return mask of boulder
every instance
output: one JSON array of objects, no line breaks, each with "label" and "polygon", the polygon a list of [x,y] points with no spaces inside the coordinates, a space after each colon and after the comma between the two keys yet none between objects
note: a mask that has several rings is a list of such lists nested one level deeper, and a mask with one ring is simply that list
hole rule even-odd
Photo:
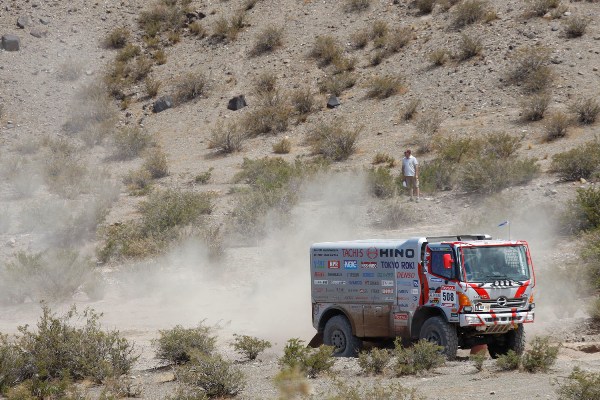
[{"label": "boulder", "polygon": [[2,49],[6,50],[7,51],[18,51],[20,48],[20,40],[18,36],[8,34],[2,36]]},{"label": "boulder", "polygon": [[329,97],[327,104],[327,108],[332,109],[337,107],[340,105],[341,105],[339,98],[333,95]]},{"label": "boulder", "polygon": [[238,95],[240,96],[236,96],[229,100],[227,108],[230,110],[236,111],[247,106],[244,95]]},{"label": "boulder", "polygon": [[22,29],[23,29],[31,24],[30,20],[28,16],[22,16],[17,19],[17,26]]},{"label": "boulder", "polygon": [[175,105],[171,96],[165,96],[156,100],[153,105],[153,112],[155,113],[159,113],[163,111],[173,107]]},{"label": "boulder", "polygon": [[48,31],[43,29],[37,28],[33,28],[30,32],[31,35],[37,38],[47,37]]}]

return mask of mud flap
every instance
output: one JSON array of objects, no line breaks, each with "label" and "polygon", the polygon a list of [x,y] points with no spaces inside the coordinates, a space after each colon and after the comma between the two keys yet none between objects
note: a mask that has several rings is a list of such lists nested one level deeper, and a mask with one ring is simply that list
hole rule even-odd
[{"label": "mud flap", "polygon": [[308,347],[315,348],[317,348],[323,345],[323,333],[317,333],[311,340],[308,344]]}]

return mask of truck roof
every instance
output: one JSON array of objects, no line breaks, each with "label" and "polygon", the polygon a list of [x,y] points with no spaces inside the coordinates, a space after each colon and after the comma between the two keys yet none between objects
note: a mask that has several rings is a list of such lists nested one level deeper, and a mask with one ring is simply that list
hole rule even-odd
[{"label": "truck roof", "polygon": [[470,234],[466,235],[453,235],[429,237],[419,237],[392,239],[369,239],[346,241],[326,242],[314,243],[311,247],[327,248],[352,247],[365,247],[386,245],[387,246],[401,246],[408,243],[413,243],[413,244],[425,242],[432,243],[455,243],[459,242],[466,245],[485,245],[494,246],[492,245],[520,244],[521,241],[493,239],[489,235],[477,234]]}]

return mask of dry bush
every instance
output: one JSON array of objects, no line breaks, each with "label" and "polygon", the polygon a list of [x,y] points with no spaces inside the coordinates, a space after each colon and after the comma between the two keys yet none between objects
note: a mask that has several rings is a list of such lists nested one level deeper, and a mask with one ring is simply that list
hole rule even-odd
[{"label": "dry bush", "polygon": [[386,50],[390,53],[397,53],[406,46],[412,40],[413,34],[411,29],[407,27],[403,27],[394,29],[390,32],[388,34],[386,38]]},{"label": "dry bush", "polygon": [[[585,400],[600,399],[600,373],[594,372],[583,371],[578,367],[574,367],[572,373],[568,376],[568,380],[562,381],[559,385],[557,391],[560,400]],[[600,319],[600,313],[598,318]]]},{"label": "dry bush", "polygon": [[152,56],[157,65],[163,65],[167,62],[167,58],[165,50],[159,49],[158,50],[154,52]]},{"label": "dry bush", "polygon": [[140,168],[132,171],[127,174],[123,179],[123,183],[126,185],[130,195],[139,196],[148,194],[151,188],[152,182],[152,175],[148,170],[144,168]]},{"label": "dry bush", "polygon": [[396,162],[395,158],[386,153],[378,152],[374,157],[372,163],[374,165],[382,164],[384,163],[391,167],[395,166]]},{"label": "dry bush", "polygon": [[384,49],[379,49],[372,54],[370,61],[370,65],[372,66],[376,66],[381,64],[385,59],[388,55],[387,51]]},{"label": "dry bush", "polygon": [[343,50],[333,35],[326,35],[322,36],[318,36],[315,40],[313,47],[310,53],[311,57],[317,60],[318,64],[322,67],[330,65],[335,60],[342,56]]},{"label": "dry bush", "polygon": [[300,120],[305,120],[307,115],[313,112],[316,108],[315,99],[313,94],[310,89],[311,88],[305,87],[307,88],[300,88],[294,91],[290,96],[290,100],[293,108]]},{"label": "dry bush", "polygon": [[141,53],[141,49],[139,46],[132,44],[128,44],[125,46],[118,52],[116,58],[115,56],[116,61],[121,62],[126,62],[140,55]]},{"label": "dry bush", "polygon": [[394,367],[397,376],[416,374],[423,371],[428,371],[443,365],[445,362],[445,356],[439,352],[444,348],[424,339],[422,339],[411,347],[407,348],[403,348],[401,339],[396,339],[394,352],[396,357],[396,363]]},{"label": "dry bush", "polygon": [[553,79],[552,72],[548,65],[550,58],[550,49],[543,47],[535,46],[533,47],[526,47],[519,49],[513,58],[511,65],[507,74],[507,81],[511,84],[522,86],[527,92],[537,92],[544,91],[551,83]]},{"label": "dry bush", "polygon": [[403,84],[404,80],[402,77],[386,76],[373,77],[369,83],[367,95],[368,98],[385,99],[399,93],[404,89]]},{"label": "dry bush", "polygon": [[268,341],[246,335],[240,335],[234,334],[234,342],[232,346],[236,351],[244,356],[248,360],[255,360],[260,353],[267,349],[272,347],[272,344]]},{"label": "dry bush", "polygon": [[338,96],[339,96],[346,90],[353,87],[356,82],[356,77],[354,73],[348,72],[343,72],[343,73],[331,75],[327,76],[319,85],[320,92]]},{"label": "dry bush", "polygon": [[528,0],[525,13],[525,16],[530,17],[539,16],[537,17],[542,17],[553,9],[559,8],[560,4],[560,0]]},{"label": "dry bush", "polygon": [[205,325],[202,321],[196,328],[185,328],[181,325],[177,325],[173,328],[165,330],[159,330],[159,338],[151,342],[156,349],[156,358],[164,362],[172,364],[183,364],[189,362],[192,358],[193,354],[198,354],[211,355],[215,351],[217,338],[214,332],[214,328]]},{"label": "dry bush", "polygon": [[212,177],[212,171],[214,170],[213,166],[206,171],[199,174],[194,178],[194,182],[198,184],[205,184],[209,183]]},{"label": "dry bush", "polygon": [[550,345],[549,337],[543,337],[537,336],[530,342],[531,348],[522,355],[522,365],[525,370],[532,373],[541,372],[547,372],[550,368],[555,363],[558,356],[559,349],[561,345],[554,346]]},{"label": "dry bush", "polygon": [[277,88],[277,76],[272,72],[267,71],[260,74],[254,84],[254,87],[258,95],[262,95],[274,92]]},{"label": "dry bush", "polygon": [[284,137],[286,138],[283,138],[272,146],[273,152],[277,154],[286,154],[290,153],[292,146],[292,144],[288,137]]},{"label": "dry bush", "polygon": [[139,56],[131,67],[129,71],[129,77],[135,82],[141,81],[151,72],[153,64],[152,60],[146,56]]},{"label": "dry bush", "polygon": [[462,33],[459,47],[460,51],[457,57],[462,61],[467,60],[473,57],[481,55],[483,49],[483,45],[480,37],[472,37]]},{"label": "dry bush", "polygon": [[417,8],[421,14],[428,14],[432,12],[437,0],[415,0],[414,4]]},{"label": "dry bush", "polygon": [[147,36],[153,37],[163,32],[178,32],[182,30],[186,23],[186,13],[189,11],[186,2],[181,2],[159,1],[153,5],[150,10],[141,12],[138,18],[138,23]]},{"label": "dry bush", "polygon": [[552,141],[566,136],[569,126],[573,124],[570,116],[562,112],[556,112],[547,119],[545,126],[545,139],[548,141]]},{"label": "dry bush", "polygon": [[489,4],[487,0],[464,0],[454,7],[452,25],[454,28],[459,29],[471,24],[475,23],[484,19],[490,10],[489,9]]},{"label": "dry bush", "polygon": [[431,63],[435,66],[441,66],[445,64],[449,59],[450,53],[447,49],[443,48],[441,48],[433,51],[429,53],[428,58]]},{"label": "dry bush", "polygon": [[352,71],[355,69],[357,62],[358,64],[358,59],[353,57],[339,57],[334,60],[332,64],[333,65],[332,74],[338,74],[343,72]]},{"label": "dry bush", "polygon": [[147,170],[151,175],[153,179],[158,179],[166,176],[169,174],[167,158],[164,150],[160,147],[154,147],[146,152],[144,159],[143,168]]},{"label": "dry bush", "polygon": [[374,375],[378,375],[382,374],[389,363],[391,359],[391,355],[389,350],[385,349],[373,348],[370,352],[361,351],[358,358],[358,364],[362,371],[367,375],[373,374]]},{"label": "dry bush", "polygon": [[253,55],[257,56],[262,54],[271,52],[283,45],[283,38],[284,32],[283,27],[269,26],[258,34],[256,38],[254,46],[251,52]]},{"label": "dry bush", "polygon": [[154,98],[157,96],[161,85],[161,81],[157,80],[154,79],[148,76],[145,80],[145,86],[146,92],[149,97]]},{"label": "dry bush", "polygon": [[[389,31],[389,28],[388,23],[382,20],[376,20],[376,21],[372,23],[371,30],[371,38],[372,40],[381,39],[386,37]],[[380,47],[383,46],[385,42],[383,40]]]},{"label": "dry bush", "polygon": [[88,189],[90,183],[87,179],[89,172],[86,165],[74,147],[66,145],[66,141],[62,140],[55,140],[48,148],[48,155],[44,158],[43,175],[44,181],[49,191],[57,194],[62,197],[72,199],[78,196],[82,192]]},{"label": "dry bush", "polygon": [[341,161],[345,160],[354,153],[357,139],[362,128],[352,130],[345,128],[344,123],[340,121],[335,121],[332,123],[323,123],[316,127],[309,135],[307,139],[312,148],[313,153],[322,155],[327,159],[335,161]]},{"label": "dry bush", "polygon": [[443,118],[441,114],[435,110],[433,111],[424,113],[416,120],[415,128],[419,149],[423,152],[428,152],[432,150],[432,146],[435,134],[439,131]]},{"label": "dry bush", "polygon": [[368,30],[364,29],[354,33],[351,37],[351,42],[354,47],[358,49],[362,49],[365,48],[368,44],[371,38],[370,32]]},{"label": "dry bush", "polygon": [[246,113],[242,119],[241,123],[240,130],[249,136],[253,137],[263,134],[276,134],[287,130],[292,109],[287,102],[287,98],[280,92],[276,90],[274,92],[265,94],[261,98],[258,108]]},{"label": "dry bush", "polygon": [[136,127],[124,127],[116,131],[113,137],[113,150],[112,157],[116,160],[126,160],[138,157],[145,149],[153,144],[153,140],[152,136],[140,128]]},{"label": "dry bush", "polygon": [[589,18],[582,17],[578,16],[572,16],[563,23],[566,36],[570,38],[575,38],[583,36],[585,34],[587,27],[591,21]]},{"label": "dry bush", "polygon": [[222,16],[214,23],[213,27],[213,31],[211,37],[216,41],[224,41],[228,39],[230,30],[229,23],[226,18]]},{"label": "dry bush", "polygon": [[523,121],[537,121],[543,119],[546,111],[551,99],[549,94],[545,92],[539,94],[535,94],[527,98],[521,102],[521,111]]},{"label": "dry bush", "polygon": [[397,190],[397,185],[396,181],[388,167],[379,167],[375,168],[372,168],[368,170],[367,180],[370,191],[374,196],[381,199],[395,197]]},{"label": "dry bush", "polygon": [[227,154],[241,151],[243,148],[243,143],[246,138],[243,132],[240,132],[236,124],[230,124],[226,126],[217,125],[209,140],[209,149],[215,149],[219,152]]},{"label": "dry bush", "polygon": [[552,157],[551,171],[559,174],[561,179],[569,181],[575,181],[581,178],[588,179],[595,174],[600,173],[600,143],[597,139],[567,151],[556,154]]},{"label": "dry bush", "polygon": [[412,119],[415,115],[417,113],[417,109],[420,105],[421,104],[421,100],[419,98],[415,98],[410,100],[402,110],[400,114],[400,118],[404,121],[408,121]]},{"label": "dry bush", "polygon": [[281,399],[291,399],[302,398],[311,395],[311,388],[304,373],[298,368],[283,368],[274,378],[274,383],[278,390]]},{"label": "dry bush", "polygon": [[219,355],[212,355],[194,354],[192,360],[186,365],[178,367],[175,374],[177,380],[183,384],[194,389],[202,389],[206,396],[211,399],[216,398],[220,399],[234,397],[243,390],[246,384],[246,380],[242,371],[233,363],[226,360]]},{"label": "dry bush", "polygon": [[361,12],[366,10],[370,8],[371,4],[371,0],[345,0],[345,10],[348,12]]},{"label": "dry bush", "polygon": [[72,82],[77,80],[81,75],[83,68],[82,64],[80,62],[73,60],[69,60],[61,65],[59,70],[57,74],[59,80],[64,81]]},{"label": "dry bush", "polygon": [[193,35],[200,38],[203,38],[207,36],[207,32],[203,25],[198,21],[194,21],[188,25],[189,32]]},{"label": "dry bush", "polygon": [[494,193],[511,186],[522,184],[529,182],[538,175],[540,169],[536,159],[505,159],[495,158],[484,155],[465,164],[461,169],[461,176],[458,181],[462,189],[466,192],[488,194]]},{"label": "dry bush", "polygon": [[596,120],[600,111],[600,105],[596,99],[592,97],[588,98],[584,98],[578,99],[575,103],[570,106],[570,111],[576,114],[578,122],[582,124],[593,124]]},{"label": "dry bush", "polygon": [[119,27],[114,29],[108,34],[104,40],[104,46],[108,48],[118,49],[122,48],[126,45],[128,41],[130,36],[130,32],[127,28],[123,27]]},{"label": "dry bush", "polygon": [[[482,150],[483,154],[496,158],[507,159],[516,153],[520,146],[521,139],[504,132],[495,132],[486,135],[483,139]],[[473,148],[478,150],[477,143],[473,143]]]},{"label": "dry bush", "polygon": [[496,365],[499,369],[504,371],[517,370],[520,368],[521,362],[521,355],[517,353],[513,350],[509,350],[506,354],[501,355],[500,354],[496,360]]},{"label": "dry bush", "polygon": [[190,101],[207,93],[208,87],[208,80],[203,72],[196,72],[188,73],[181,78],[176,84],[175,92],[175,96],[180,103]]},{"label": "dry bush", "polygon": [[213,40],[217,42],[230,41],[234,41],[237,37],[240,31],[244,28],[245,24],[245,13],[240,10],[229,21],[224,17],[220,17],[214,24],[213,28],[213,32],[211,36]]},{"label": "dry bush", "polygon": [[389,400],[424,400],[424,397],[417,394],[417,390],[413,388],[407,388],[398,383],[382,384],[378,383],[372,387],[365,388],[365,386],[360,387],[360,384],[352,385],[347,385],[343,383],[339,383],[335,386],[335,390],[334,394],[329,393],[327,398],[323,393],[320,398],[325,398],[328,400],[359,400],[366,399]]},{"label": "dry bush", "polygon": [[246,0],[244,4],[243,9],[246,11],[253,9],[260,0]]}]

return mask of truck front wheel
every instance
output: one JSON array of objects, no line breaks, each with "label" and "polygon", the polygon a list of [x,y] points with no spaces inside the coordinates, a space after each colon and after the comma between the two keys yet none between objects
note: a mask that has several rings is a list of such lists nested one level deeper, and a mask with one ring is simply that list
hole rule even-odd
[{"label": "truck front wheel", "polygon": [[519,355],[523,353],[525,348],[525,334],[524,327],[520,324],[517,328],[497,337],[494,337],[488,344],[488,350],[491,357],[495,359],[501,355],[507,354],[509,350],[512,350]]},{"label": "truck front wheel", "polygon": [[448,323],[442,317],[437,316],[430,318],[424,322],[420,330],[419,339],[424,339],[430,342],[432,342],[444,348],[442,352],[449,360],[453,360],[456,356],[458,348],[458,338],[455,326]]},{"label": "truck front wheel", "polygon": [[337,315],[328,320],[325,326],[323,337],[324,344],[334,347],[334,356],[345,357],[353,357],[357,355],[362,345],[362,341],[353,335],[350,323],[346,317],[342,315]]}]

